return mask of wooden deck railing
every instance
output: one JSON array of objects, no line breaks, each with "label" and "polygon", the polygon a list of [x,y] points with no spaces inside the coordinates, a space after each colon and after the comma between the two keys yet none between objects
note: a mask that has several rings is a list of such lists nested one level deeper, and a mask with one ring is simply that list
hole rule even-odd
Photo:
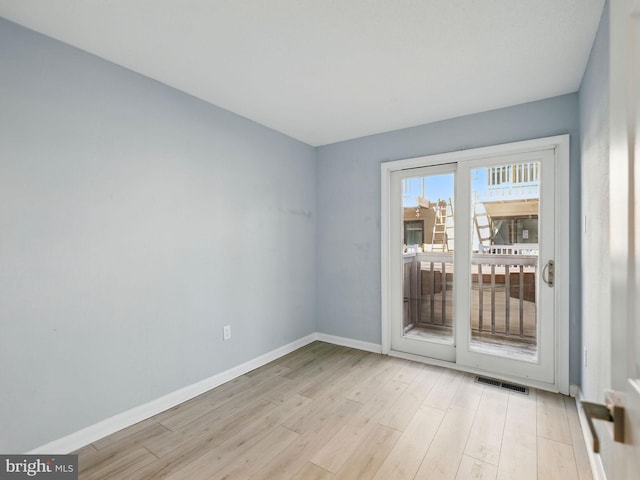
[{"label": "wooden deck railing", "polygon": [[405,311],[404,318],[404,331],[408,330],[415,326],[451,326],[453,317],[453,253],[419,253],[415,254],[405,255],[404,300]]},{"label": "wooden deck railing", "polygon": [[[473,297],[477,290],[477,308],[472,308],[471,316],[477,315],[477,331],[482,332],[488,331],[493,335],[499,334],[508,336],[513,335],[521,337],[535,337],[535,282],[538,259],[538,255],[511,255],[473,254],[472,259],[472,306],[476,305]],[[489,316],[485,318],[485,304],[487,293],[489,289]],[[512,320],[515,316],[516,322],[515,329]],[[500,293],[504,295],[502,299],[498,298]],[[485,279],[490,283],[485,287]],[[517,308],[516,312],[512,312],[513,307]]]},{"label": "wooden deck railing", "polygon": [[[535,290],[538,255],[518,255],[475,253],[472,256],[471,323],[473,331],[484,334],[525,338],[535,338],[536,334]],[[408,331],[414,327],[453,327],[453,253],[418,253],[405,255],[404,302],[404,330]]]}]

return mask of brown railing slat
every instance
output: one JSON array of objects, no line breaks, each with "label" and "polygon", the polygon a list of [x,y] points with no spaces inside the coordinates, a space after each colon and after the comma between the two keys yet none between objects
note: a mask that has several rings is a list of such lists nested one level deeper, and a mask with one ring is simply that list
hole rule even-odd
[{"label": "brown railing slat", "polygon": [[418,325],[422,322],[422,261],[418,260],[417,263],[416,284],[416,291],[417,295],[416,302],[415,324]]},{"label": "brown railing slat", "polygon": [[435,277],[434,262],[430,262],[431,276],[431,281],[430,304],[430,323],[433,324],[435,315]]},{"label": "brown railing slat", "polygon": [[441,264],[441,287],[442,297],[441,320],[441,325],[445,326],[446,312],[446,284],[447,286],[446,277],[446,265],[443,261]]},{"label": "brown railing slat", "polygon": [[412,298],[412,320],[415,326],[419,322],[420,302],[420,294],[418,282],[421,274],[420,271],[420,262],[415,259],[412,265],[412,286],[411,290]]},{"label": "brown railing slat", "polygon": [[524,336],[524,267],[520,264],[519,271],[519,317],[520,337]]},{"label": "brown railing slat", "polygon": [[491,333],[495,335],[495,266],[493,263],[491,266]]},{"label": "brown railing slat", "polygon": [[510,336],[510,265],[506,264],[505,267],[505,328],[505,334]]},{"label": "brown railing slat", "polygon": [[483,328],[483,268],[482,264],[478,264],[478,274],[479,296],[479,331],[482,332]]}]

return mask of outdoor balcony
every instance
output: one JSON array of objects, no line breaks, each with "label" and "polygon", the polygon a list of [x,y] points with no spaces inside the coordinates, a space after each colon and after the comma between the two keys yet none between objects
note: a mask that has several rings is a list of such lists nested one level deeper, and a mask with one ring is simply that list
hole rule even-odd
[{"label": "outdoor balcony", "polygon": [[[471,348],[484,353],[496,353],[531,361],[536,360],[537,344],[536,303],[536,285],[538,258],[536,244],[527,244],[525,248],[521,246],[493,246],[496,253],[473,253],[471,259],[471,291],[470,296]],[[405,335],[422,338],[444,343],[454,343],[454,325],[453,252],[430,253],[410,253],[404,255],[404,301],[403,324]]]}]

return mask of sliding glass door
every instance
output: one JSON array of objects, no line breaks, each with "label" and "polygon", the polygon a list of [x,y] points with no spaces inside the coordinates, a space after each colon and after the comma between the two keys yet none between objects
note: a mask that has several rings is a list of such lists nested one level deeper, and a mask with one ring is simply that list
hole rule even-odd
[{"label": "sliding glass door", "polygon": [[454,337],[455,306],[454,273],[455,227],[455,164],[394,172],[392,188],[394,199],[392,218],[395,231],[393,248],[396,255],[397,288],[395,302],[402,305],[402,314],[393,330],[393,343],[408,352],[449,361],[455,360]]},{"label": "sliding glass door", "polygon": [[392,322],[390,336],[392,350],[466,365],[470,367],[547,382],[554,382],[555,323],[554,294],[554,212],[555,208],[554,153],[552,149],[505,156],[481,158],[462,162],[393,171],[390,177],[390,267]]},{"label": "sliding glass door", "polygon": [[555,194],[554,151],[546,150],[502,157],[488,158],[460,163],[457,170],[461,187],[459,201],[465,206],[459,209],[461,234],[465,239],[466,260],[460,270],[464,269],[465,285],[460,287],[459,310],[464,319],[465,328],[458,330],[456,359],[458,363],[505,374],[533,379],[549,383],[554,382],[555,346],[555,291],[553,278],[555,271]]}]

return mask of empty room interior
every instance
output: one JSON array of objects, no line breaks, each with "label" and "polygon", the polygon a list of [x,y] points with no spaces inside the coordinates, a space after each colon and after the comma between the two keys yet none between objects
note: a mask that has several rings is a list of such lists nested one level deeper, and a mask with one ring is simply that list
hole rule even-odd
[{"label": "empty room interior", "polygon": [[0,455],[78,455],[78,478],[92,479],[625,479],[639,467],[640,326],[636,328],[636,228],[633,129],[640,114],[640,34],[636,33],[637,0],[345,1],[147,1],[0,0]]}]

